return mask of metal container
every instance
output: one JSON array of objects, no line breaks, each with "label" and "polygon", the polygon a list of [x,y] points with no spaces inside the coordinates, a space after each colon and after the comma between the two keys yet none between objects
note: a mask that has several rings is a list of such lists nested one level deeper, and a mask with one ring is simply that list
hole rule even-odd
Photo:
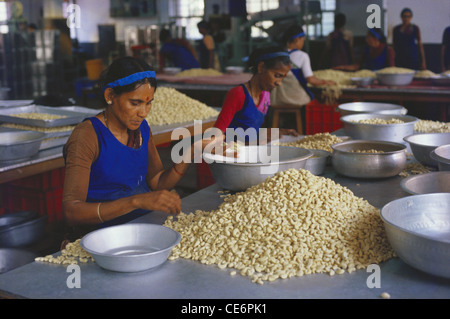
[{"label": "metal container", "polygon": [[[354,139],[369,140],[386,141],[398,143],[404,143],[403,138],[414,133],[415,124],[418,122],[418,118],[407,115],[371,114],[367,113],[365,114],[357,114],[344,116],[340,119],[343,123],[344,129],[347,135]],[[397,119],[405,122],[404,123],[396,124],[370,124],[358,123],[358,121],[366,119],[385,119],[383,120]]]},{"label": "metal container", "polygon": [[387,114],[400,115],[406,115],[408,111],[407,109],[400,105],[392,104],[388,103],[368,102],[353,102],[349,103],[345,103],[338,106],[338,109],[341,115],[342,116],[365,113]]},{"label": "metal container", "polygon": [[426,194],[409,196],[395,200],[385,205],[381,210],[381,215],[389,242],[396,253],[404,262],[415,268],[433,275],[450,278],[450,193],[433,194]]},{"label": "metal container", "polygon": [[446,75],[439,75],[441,76],[432,77],[431,80],[434,85],[443,86],[450,86],[450,76]]},{"label": "metal container", "polygon": [[22,249],[6,248],[0,248],[0,274],[5,273],[12,270],[29,263],[33,262],[38,255],[34,252],[27,250]]},{"label": "metal container", "polygon": [[422,133],[420,134],[415,134],[404,137],[404,141],[409,143],[412,152],[414,156],[418,161],[424,165],[428,166],[437,167],[438,163],[436,160],[432,159],[430,155],[431,151],[442,145],[450,144],[450,133]]},{"label": "metal container", "polygon": [[368,86],[372,84],[374,82],[375,78],[371,77],[354,77],[350,78],[351,82],[355,85],[360,86]]},{"label": "metal container", "polygon": [[177,232],[165,226],[153,224],[135,223],[121,225],[103,228],[89,233],[82,238],[80,242],[81,247],[91,255],[99,266],[105,269],[120,272],[137,272],[151,269],[160,265],[167,260],[173,247],[177,245],[181,239],[181,235]]},{"label": "metal container", "polygon": [[431,172],[429,173],[410,176],[404,179],[400,182],[402,189],[406,192],[413,195],[435,193],[450,193],[450,172],[443,171],[441,172]]},{"label": "metal container", "polygon": [[0,161],[14,161],[28,158],[33,156],[38,153],[42,142],[45,137],[45,134],[41,132],[27,131],[22,131],[17,130],[11,131],[0,132]]},{"label": "metal container", "polygon": [[181,68],[173,67],[165,67],[163,71],[165,73],[163,74],[171,75],[175,75],[181,72],[182,70]]},{"label": "metal container", "polygon": [[292,168],[299,169],[305,168],[306,162],[313,154],[310,150],[294,147],[272,145],[270,146],[247,146],[239,148],[237,159],[230,157],[226,157],[210,154],[204,154],[204,158],[209,166],[214,179],[222,188],[234,191],[242,191],[248,188],[261,183],[267,178],[272,176],[281,171],[284,171]]},{"label": "metal container", "polygon": [[446,144],[438,147],[430,153],[430,157],[438,162],[438,169],[441,171],[450,171],[450,144]]},{"label": "metal container", "polygon": [[236,66],[229,66],[227,67],[226,67],[225,71],[227,72],[225,73],[232,74],[242,74],[244,71],[244,67]]},{"label": "metal container", "polygon": [[33,219],[27,221],[22,223],[16,224],[0,229],[0,247],[21,247],[29,245],[37,241],[42,238],[45,233],[45,228],[47,216],[40,216],[40,217]]},{"label": "metal container", "polygon": [[0,230],[3,230],[10,227],[27,221],[38,217],[38,215],[36,212],[28,211],[24,211],[20,212],[11,213],[0,215]]},{"label": "metal container", "polygon": [[400,86],[409,85],[412,81],[415,74],[415,72],[405,73],[391,73],[393,74],[385,73],[381,73],[377,72],[376,75],[379,84],[389,86]]},{"label": "metal container", "polygon": [[[332,157],[332,165],[336,172],[342,175],[355,178],[384,178],[398,175],[406,166],[406,145],[391,142],[364,140],[352,140],[332,145],[333,150]],[[357,150],[361,151],[366,150],[368,151],[374,149],[384,153],[364,153],[354,152]]]},{"label": "metal container", "polygon": [[331,153],[327,151],[321,150],[316,150],[313,149],[309,150],[313,153],[312,157],[311,157],[306,160],[305,169],[310,171],[311,173],[315,175],[319,175],[323,174],[324,171],[329,159],[331,155]]}]

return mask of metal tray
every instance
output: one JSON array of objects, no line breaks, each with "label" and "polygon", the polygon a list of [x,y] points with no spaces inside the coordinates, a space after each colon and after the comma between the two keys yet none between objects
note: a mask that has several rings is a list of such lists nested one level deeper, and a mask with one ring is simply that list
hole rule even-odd
[{"label": "metal tray", "polygon": [[[32,126],[45,127],[54,127],[59,126],[74,125],[80,123],[83,119],[87,117],[87,113],[83,113],[66,110],[53,107],[49,107],[33,105],[28,105],[30,106],[17,107],[0,110],[0,122],[5,122]],[[66,116],[65,118],[50,120],[28,119],[13,116],[20,113],[43,113],[55,115],[59,115]]]},{"label": "metal tray", "polygon": [[432,77],[431,80],[434,85],[443,86],[450,86],[450,76],[439,76],[437,77]]},{"label": "metal tray", "polygon": [[69,138],[69,136],[62,136],[64,137],[60,137],[44,139],[42,142],[39,151],[48,149],[65,145],[67,141]]}]

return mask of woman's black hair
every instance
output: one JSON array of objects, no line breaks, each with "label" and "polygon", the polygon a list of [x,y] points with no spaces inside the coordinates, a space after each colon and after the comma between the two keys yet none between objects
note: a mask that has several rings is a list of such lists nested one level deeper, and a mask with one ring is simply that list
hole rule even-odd
[{"label": "woman's black hair", "polygon": [[291,26],[284,32],[282,39],[283,43],[285,44],[289,43],[293,41],[292,37],[293,37],[299,34],[304,33],[304,31],[302,27],[296,24]]},{"label": "woman's black hair", "polygon": [[[250,70],[253,74],[257,74],[258,66],[259,62],[264,62],[264,66],[268,69],[272,69],[277,67],[278,63],[281,63],[285,65],[290,65],[290,58],[286,50],[278,46],[272,46],[268,47],[264,47],[255,49],[250,55],[247,63]],[[262,56],[269,55],[275,53],[279,53],[281,52],[286,53],[286,55],[280,56],[270,57],[266,59],[261,60]]]},{"label": "woman's black hair", "polygon": [[[102,90],[101,92],[103,92],[103,88],[108,84],[136,73],[146,71],[154,71],[153,67],[152,67],[142,60],[128,56],[119,58],[113,61],[109,67],[102,73],[99,83]],[[156,89],[157,87],[157,82],[155,78],[146,78],[135,82],[128,85],[115,87],[111,89],[113,89],[114,94],[119,95],[126,92],[130,92],[134,90],[141,85],[147,83]],[[100,98],[104,100],[102,93]]]},{"label": "woman's black hair", "polygon": [[[385,44],[387,43],[386,38],[381,28],[371,28],[370,30],[369,28],[368,34],[377,39],[382,43]],[[378,35],[376,35],[372,32],[374,32]]]},{"label": "woman's black hair", "polygon": [[337,13],[334,18],[334,25],[335,29],[339,29],[345,26],[346,22],[346,15],[342,13]]},{"label": "woman's black hair", "polygon": [[160,42],[165,42],[169,39],[173,37],[172,36],[170,30],[166,29],[162,29],[160,32],[159,37]]},{"label": "woman's black hair", "polygon": [[401,12],[400,17],[402,17],[404,13],[408,12],[412,15],[410,16],[413,16],[413,13],[411,9],[406,7],[407,8],[404,8]]}]

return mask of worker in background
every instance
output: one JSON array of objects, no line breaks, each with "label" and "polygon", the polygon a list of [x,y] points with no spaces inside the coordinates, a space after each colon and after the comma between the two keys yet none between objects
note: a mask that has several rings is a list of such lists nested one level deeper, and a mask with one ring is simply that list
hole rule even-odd
[{"label": "worker in background", "polygon": [[395,65],[398,67],[402,67],[417,70],[421,69],[426,71],[426,62],[423,44],[422,45],[421,35],[419,27],[411,22],[413,15],[411,9],[406,8],[401,11],[402,24],[396,26],[393,31],[393,45],[395,53]]},{"label": "worker in background", "polygon": [[283,85],[274,89],[271,95],[271,105],[280,105],[287,104],[303,106],[307,104],[314,99],[314,95],[308,87],[308,83],[315,86],[328,85],[332,85],[336,82],[323,80],[314,76],[311,66],[309,54],[303,51],[302,51],[306,39],[306,35],[302,27],[297,25],[293,25],[285,32],[282,39],[289,53],[291,64],[291,71],[283,81]]},{"label": "worker in background", "polygon": [[444,30],[443,35],[441,53],[441,64],[442,72],[444,72],[448,70],[450,70],[450,26],[449,26]]},{"label": "worker in background", "polygon": [[[254,128],[258,133],[263,124],[270,105],[270,92],[275,88],[280,86],[290,69],[290,60],[288,52],[279,47],[267,47],[254,50],[249,57],[248,61],[248,65],[253,75],[247,83],[234,87],[227,93],[220,113],[216,121],[214,126],[225,133],[227,128],[231,128],[235,129],[242,128],[244,131],[250,128]],[[291,130],[280,130],[280,135],[298,135],[297,131]],[[245,142],[252,142],[249,139]]]},{"label": "worker in background", "polygon": [[159,68],[161,72],[164,68],[164,67],[168,65],[181,68],[183,70],[195,68],[200,68],[199,63],[197,59],[197,54],[195,50],[189,43],[187,40],[179,38],[173,39],[171,34],[169,30],[163,29],[160,33],[159,38],[162,45],[160,49],[159,60]]},{"label": "worker in background", "polygon": [[220,70],[219,60],[215,51],[215,43],[213,38],[210,33],[210,28],[209,23],[203,20],[197,24],[198,29],[200,33],[203,37],[199,44],[199,59],[200,67],[205,69],[209,69],[209,68],[213,69]]},{"label": "worker in background", "polygon": [[335,70],[355,71],[359,69],[366,69],[374,71],[382,69],[387,67],[391,67],[395,66],[395,53],[392,47],[388,46],[386,42],[386,38],[384,35],[382,30],[378,28],[372,28],[367,31],[366,37],[366,46],[360,59],[359,63],[351,65],[346,65],[334,67]]},{"label": "worker in background", "polygon": [[349,65],[354,64],[353,47],[354,42],[353,39],[353,33],[350,31],[345,29],[346,20],[346,16],[342,13],[335,14],[334,25],[334,31],[330,33],[327,37],[326,41],[326,45],[324,54],[326,67],[329,68],[342,65]]}]

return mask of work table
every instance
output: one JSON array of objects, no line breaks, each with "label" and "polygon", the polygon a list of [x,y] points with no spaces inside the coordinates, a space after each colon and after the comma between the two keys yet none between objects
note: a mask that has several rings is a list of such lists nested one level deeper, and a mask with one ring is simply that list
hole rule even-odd
[{"label": "work table", "polygon": [[[66,266],[34,262],[0,275],[0,297],[51,298],[121,298],[188,299],[239,299],[243,298],[256,299],[327,298],[380,299],[381,293],[388,292],[392,298],[422,298],[445,299],[450,297],[450,280],[432,276],[411,267],[398,258],[391,259],[380,264],[381,274],[381,288],[368,288],[367,283],[371,273],[364,269],[340,275],[318,274],[266,282],[262,285],[254,283],[248,278],[240,275],[230,276],[231,269],[220,269],[214,265],[205,265],[195,261],[181,258],[173,261],[168,260],[158,268],[138,273],[120,273],[104,270],[94,263],[80,264],[81,274],[81,288],[67,288],[66,281],[69,275]],[[380,208],[390,201],[409,195],[400,188],[400,176],[378,180],[358,180],[337,175],[329,165],[323,176],[329,178],[353,191],[355,195],[366,199],[373,205]],[[209,211],[217,208],[223,200],[218,192],[222,189],[215,184],[182,199],[182,211],[188,213],[200,209]],[[151,212],[132,222],[163,224],[167,215],[161,212]]]}]

